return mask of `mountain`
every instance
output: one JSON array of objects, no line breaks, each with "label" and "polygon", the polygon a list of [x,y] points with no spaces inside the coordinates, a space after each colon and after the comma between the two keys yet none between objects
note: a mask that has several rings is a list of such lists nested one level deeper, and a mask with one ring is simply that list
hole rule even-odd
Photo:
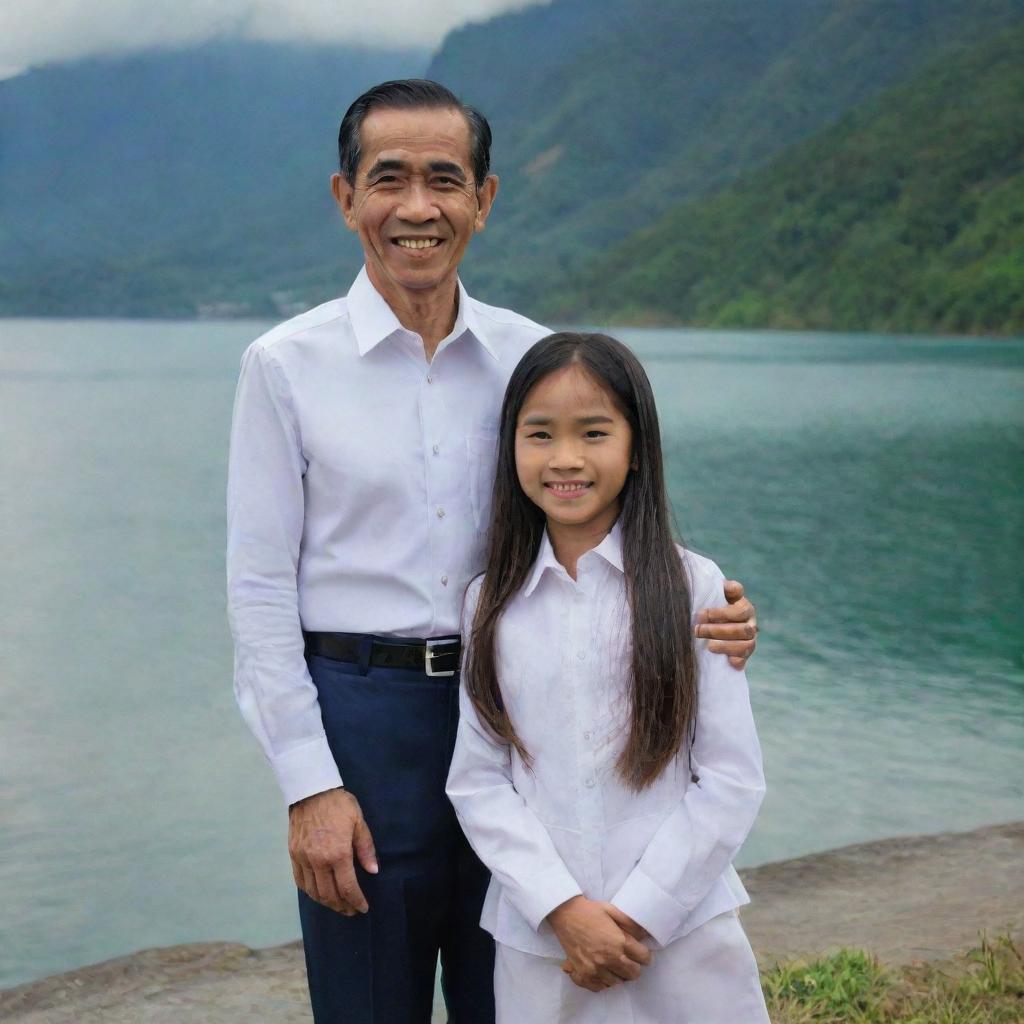
[{"label": "mountain", "polygon": [[570,319],[889,331],[928,330],[1024,333],[1024,36],[1024,26],[950,53],[918,75],[842,119],[839,124],[709,196],[675,205],[653,227],[639,231],[598,259],[558,294],[550,292],[542,304],[545,316]]},{"label": "mountain", "polygon": [[[685,209],[693,216],[735,182],[756,190],[752,177],[814,141],[869,109],[876,115],[934,62],[986,43],[1024,23],[1024,0],[554,0],[451,32],[436,54],[221,42],[205,46],[42,68],[0,83],[0,315],[284,315],[342,292],[361,261],[357,245],[340,223],[327,189],[341,110],[363,87],[386,78],[429,73],[485,111],[495,131],[494,164],[503,182],[487,231],[475,239],[463,268],[465,280],[479,297],[539,317],[568,310],[623,316],[628,304],[594,293],[594,275],[636,249],[636,240]],[[719,306],[667,308],[639,299],[631,305],[639,317],[715,320]],[[936,138],[932,162],[959,166],[967,134]],[[855,314],[821,311],[806,322],[858,323]],[[801,272],[809,283],[831,269],[812,260]],[[936,306],[926,303],[915,322],[926,328]],[[1014,236],[999,220],[992,245]],[[744,322],[756,323],[758,305],[744,311]],[[834,211],[820,210],[826,231]]]},{"label": "mountain", "polygon": [[191,49],[83,61],[34,70],[0,83],[0,313],[192,316],[201,311],[275,315],[341,291],[360,264],[360,251],[335,212],[327,180],[337,166],[336,142],[339,119],[352,98],[369,85],[387,78],[422,74],[428,56],[422,52],[218,42]]}]

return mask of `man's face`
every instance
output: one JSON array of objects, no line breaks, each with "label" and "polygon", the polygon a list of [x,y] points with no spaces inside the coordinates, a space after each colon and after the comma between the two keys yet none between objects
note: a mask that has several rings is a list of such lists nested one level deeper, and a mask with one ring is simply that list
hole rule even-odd
[{"label": "man's face", "polygon": [[335,173],[331,187],[348,227],[359,235],[371,281],[392,305],[413,293],[424,293],[454,284],[457,267],[472,234],[483,229],[497,189],[497,177],[489,176],[479,189],[473,178],[468,123],[460,111],[453,109],[385,109],[372,110],[360,128],[361,157],[354,186]]}]

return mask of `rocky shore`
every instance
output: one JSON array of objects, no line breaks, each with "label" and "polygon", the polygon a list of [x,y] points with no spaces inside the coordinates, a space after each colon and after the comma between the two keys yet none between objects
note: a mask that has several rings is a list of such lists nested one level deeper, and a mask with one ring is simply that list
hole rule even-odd
[{"label": "rocky shore", "polygon": [[[869,949],[889,963],[947,959],[974,944],[980,931],[1024,933],[1024,822],[982,828],[971,832],[884,840],[765,865],[741,873],[754,901],[743,913],[744,924],[763,964],[803,954],[820,954],[843,946]],[[0,991],[0,1019],[7,1024],[310,1024],[300,943],[258,951],[238,944],[212,942],[149,950]]]}]

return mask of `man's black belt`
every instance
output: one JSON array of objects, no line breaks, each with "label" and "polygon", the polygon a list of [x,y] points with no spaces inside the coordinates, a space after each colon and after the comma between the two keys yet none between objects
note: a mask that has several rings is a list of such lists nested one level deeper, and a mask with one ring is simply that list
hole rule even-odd
[{"label": "man's black belt", "polygon": [[461,651],[461,639],[458,635],[425,639],[375,636],[367,634],[324,632],[305,632],[306,656],[318,656],[359,665],[369,649],[368,665],[416,670],[435,677],[452,677],[458,671]]}]

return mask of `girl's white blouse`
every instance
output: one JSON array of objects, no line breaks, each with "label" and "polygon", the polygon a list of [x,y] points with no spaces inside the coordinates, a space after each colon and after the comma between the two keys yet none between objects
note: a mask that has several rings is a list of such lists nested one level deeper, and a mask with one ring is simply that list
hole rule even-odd
[{"label": "girl's white blouse", "polygon": [[[559,958],[564,954],[545,916],[575,894],[612,902],[635,920],[662,946],[723,912],[750,901],[731,862],[751,828],[764,794],[761,752],[752,717],[745,675],[698,640],[699,710],[690,764],[684,749],[653,784],[639,793],[628,788],[614,770],[628,720],[627,691],[630,625],[623,570],[621,528],[618,523],[600,545],[579,558],[575,582],[557,561],[547,535],[527,583],[507,607],[497,632],[496,661],[503,700],[521,739],[533,758],[532,772],[509,745],[498,741],[484,728],[463,688],[460,696],[461,720],[446,789],[469,841],[493,875],[480,922],[499,942],[528,953]],[[724,604],[723,575],[712,561],[680,548],[691,585],[693,612]],[[479,578],[467,590],[463,622],[465,640],[479,597]]]}]

